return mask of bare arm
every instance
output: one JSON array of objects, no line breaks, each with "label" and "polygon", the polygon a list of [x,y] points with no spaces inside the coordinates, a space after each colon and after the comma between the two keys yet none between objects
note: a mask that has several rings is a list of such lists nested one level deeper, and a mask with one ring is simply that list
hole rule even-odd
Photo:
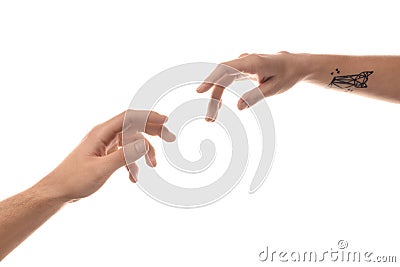
[{"label": "bare arm", "polygon": [[33,187],[19,194],[0,202],[0,260],[1,260],[22,242],[34,231],[39,227],[61,208],[65,204],[62,200],[51,196],[51,193],[47,192],[46,188]]},{"label": "bare arm", "polygon": [[[132,136],[125,137],[124,145],[122,150],[121,132],[124,120],[125,112],[122,113],[108,121],[95,127],[57,168],[31,188],[21,193],[0,202],[0,261],[22,242],[39,227],[67,203],[75,201],[93,194],[104,184],[114,171],[128,163],[130,167],[130,178],[134,183],[137,179],[138,169],[135,161],[144,155],[149,166],[156,166],[155,150],[140,132],[161,136],[165,141],[173,141],[176,137],[163,126],[167,117],[154,112],[129,110],[125,122],[125,127],[135,127],[136,133]],[[123,150],[129,150],[129,162],[125,161]]]},{"label": "bare arm", "polygon": [[304,81],[313,83],[341,91],[349,92],[360,95],[396,103],[400,103],[400,56],[346,56],[324,55],[314,55],[300,54],[299,56],[305,66],[307,71],[304,76]]},{"label": "bare arm", "polygon": [[259,83],[258,87],[245,93],[238,102],[238,108],[243,109],[256,103],[265,97],[282,93],[293,87],[297,83],[301,81],[313,83],[334,90],[356,94],[395,103],[400,103],[400,56],[354,56],[332,55],[297,54],[281,52],[273,55],[259,54],[243,54],[239,58],[220,64],[204,81],[197,90],[200,94],[212,89],[211,99],[206,120],[214,121],[218,112],[218,103],[221,99],[224,89],[237,79],[241,78],[237,71],[249,76]]}]

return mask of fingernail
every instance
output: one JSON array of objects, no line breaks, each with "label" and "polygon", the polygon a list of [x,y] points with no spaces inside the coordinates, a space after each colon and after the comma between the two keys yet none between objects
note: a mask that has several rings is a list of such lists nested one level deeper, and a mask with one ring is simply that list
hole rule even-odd
[{"label": "fingernail", "polygon": [[211,111],[209,110],[206,115],[206,121],[212,122],[215,121],[216,118],[218,114],[218,109],[215,107],[211,107],[214,109]]},{"label": "fingernail", "polygon": [[165,127],[163,127],[162,134],[163,139],[168,142],[172,142],[176,140],[176,136]]},{"label": "fingernail", "polygon": [[202,84],[195,90],[199,93],[202,93],[204,90],[205,85],[203,84]]},{"label": "fingernail", "polygon": [[239,110],[244,110],[242,109],[248,108],[248,106],[243,100],[239,100],[238,105]]},{"label": "fingernail", "polygon": [[143,154],[146,150],[145,141],[143,140],[141,140],[134,143],[134,145],[135,149],[138,154]]},{"label": "fingernail", "polygon": [[173,142],[176,140],[176,136],[175,135],[171,133],[171,134],[168,141]]}]

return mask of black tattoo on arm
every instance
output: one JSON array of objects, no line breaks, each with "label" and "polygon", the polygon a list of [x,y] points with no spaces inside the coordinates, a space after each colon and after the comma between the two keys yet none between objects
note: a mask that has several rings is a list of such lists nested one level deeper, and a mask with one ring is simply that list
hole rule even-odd
[{"label": "black tattoo on arm", "polygon": [[[329,87],[334,87],[342,89],[347,89],[347,91],[353,91],[353,88],[367,88],[367,84],[368,78],[373,72],[374,71],[363,71],[362,73],[351,75],[335,76],[329,85]],[[337,67],[335,73],[339,74],[341,72],[340,71]],[[329,74],[334,75],[334,71]]]}]

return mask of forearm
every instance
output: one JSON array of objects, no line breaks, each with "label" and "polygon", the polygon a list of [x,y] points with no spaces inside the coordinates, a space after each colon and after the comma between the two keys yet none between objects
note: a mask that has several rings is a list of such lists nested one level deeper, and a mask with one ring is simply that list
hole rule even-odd
[{"label": "forearm", "polygon": [[62,207],[64,203],[56,198],[49,189],[43,186],[40,183],[21,193],[0,202],[0,261],[22,242],[32,233],[46,221]]},{"label": "forearm", "polygon": [[349,92],[361,95],[391,102],[400,103],[400,56],[355,56],[325,55],[297,54],[302,64],[304,73],[304,81],[314,83],[326,87],[341,91]]}]

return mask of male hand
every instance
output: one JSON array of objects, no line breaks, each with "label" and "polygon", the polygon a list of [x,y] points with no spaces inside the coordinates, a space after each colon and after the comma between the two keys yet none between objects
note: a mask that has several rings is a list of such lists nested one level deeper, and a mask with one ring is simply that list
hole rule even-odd
[{"label": "male hand", "polygon": [[[175,140],[175,137],[164,125],[168,117],[152,111],[128,110],[107,121],[96,126],[90,131],[82,141],[58,167],[36,185],[52,196],[65,202],[71,201],[86,197],[96,192],[117,169],[129,163],[131,171],[130,178],[132,182],[136,182],[138,174],[138,167],[134,161],[145,155],[147,164],[152,167],[156,165],[156,160],[154,148],[141,132],[162,137],[166,141],[171,142]],[[124,146],[122,146],[122,128],[134,127],[136,133],[131,136],[124,136]],[[123,150],[129,150],[127,162],[125,160]],[[125,125],[123,125],[125,116],[126,114]]]}]

